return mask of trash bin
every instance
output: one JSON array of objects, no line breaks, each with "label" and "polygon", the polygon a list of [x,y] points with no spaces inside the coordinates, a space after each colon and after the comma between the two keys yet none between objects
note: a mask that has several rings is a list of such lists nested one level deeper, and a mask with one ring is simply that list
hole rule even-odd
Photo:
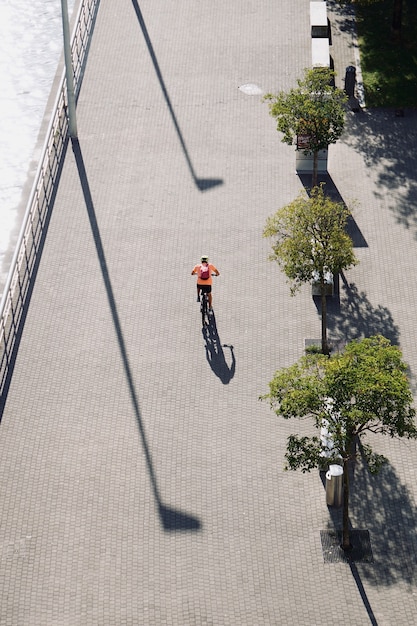
[{"label": "trash bin", "polygon": [[326,474],[326,503],[328,506],[341,507],[342,505],[342,496],[343,474],[343,467],[335,464],[331,464]]},{"label": "trash bin", "polygon": [[356,73],[356,68],[353,66],[349,66],[346,68],[345,79],[345,93],[350,97],[354,97],[355,93]]}]

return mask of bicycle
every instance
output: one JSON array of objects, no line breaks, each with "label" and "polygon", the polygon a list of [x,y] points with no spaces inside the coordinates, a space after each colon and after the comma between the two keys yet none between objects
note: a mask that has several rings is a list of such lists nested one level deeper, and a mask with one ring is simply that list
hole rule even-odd
[{"label": "bicycle", "polygon": [[208,297],[208,293],[207,293],[202,290],[201,293],[201,299],[200,310],[202,318],[202,325],[203,327],[207,325],[209,325],[209,318]]},{"label": "bicycle", "polygon": [[[200,300],[200,310],[202,318],[202,326],[205,327],[205,326],[210,324],[209,310],[209,306],[208,293],[206,292],[202,289],[200,293],[201,293]],[[212,276],[216,276],[216,274],[212,274]]]}]

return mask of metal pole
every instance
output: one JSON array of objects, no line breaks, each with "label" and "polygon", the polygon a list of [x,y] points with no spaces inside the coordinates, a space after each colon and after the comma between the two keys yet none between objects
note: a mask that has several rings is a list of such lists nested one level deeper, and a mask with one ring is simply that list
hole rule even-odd
[{"label": "metal pole", "polygon": [[64,47],[64,51],[66,71],[67,98],[68,104],[68,112],[69,134],[70,138],[77,138],[77,130],[76,113],[74,89],[73,70],[71,53],[69,29],[68,9],[67,0],[61,0],[61,6],[63,30]]}]

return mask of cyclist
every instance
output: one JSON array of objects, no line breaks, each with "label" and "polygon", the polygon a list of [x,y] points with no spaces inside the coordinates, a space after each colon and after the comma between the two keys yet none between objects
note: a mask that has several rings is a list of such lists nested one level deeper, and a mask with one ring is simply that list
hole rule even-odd
[{"label": "cyclist", "polygon": [[201,263],[196,265],[192,270],[191,275],[197,274],[197,301],[200,302],[200,290],[208,294],[208,301],[210,311],[212,308],[212,295],[211,291],[212,287],[212,273],[219,277],[220,273],[217,269],[213,264],[209,263],[209,259],[207,255],[201,255]]}]

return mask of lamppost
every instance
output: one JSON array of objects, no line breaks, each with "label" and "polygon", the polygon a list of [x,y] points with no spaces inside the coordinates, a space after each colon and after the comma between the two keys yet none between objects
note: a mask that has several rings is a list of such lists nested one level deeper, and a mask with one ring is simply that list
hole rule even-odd
[{"label": "lamppost", "polygon": [[67,98],[68,110],[68,130],[70,138],[77,138],[77,130],[76,113],[74,89],[73,71],[70,42],[69,28],[68,9],[67,0],[61,0],[61,6],[63,30],[64,48],[64,52],[66,71]]}]

